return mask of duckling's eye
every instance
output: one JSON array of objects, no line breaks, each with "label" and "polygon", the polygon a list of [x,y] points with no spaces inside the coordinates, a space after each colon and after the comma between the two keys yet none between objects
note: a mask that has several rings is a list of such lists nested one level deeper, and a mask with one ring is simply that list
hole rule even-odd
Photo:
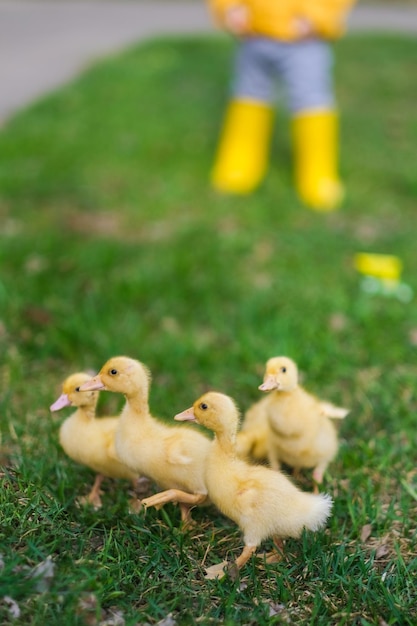
[{"label": "duckling's eye", "polygon": [[282,367],[281,370],[282,373],[286,373],[287,369],[286,367]]},{"label": "duckling's eye", "polygon": [[75,388],[75,391],[78,392],[80,391],[80,387],[79,386]]},{"label": "duckling's eye", "polygon": [[203,410],[207,410],[208,409],[208,405],[205,403],[201,403],[199,406],[199,408]]},{"label": "duckling's eye", "polygon": [[115,369],[111,369],[110,371],[109,369],[109,374],[113,376],[117,375],[118,373],[119,372]]}]

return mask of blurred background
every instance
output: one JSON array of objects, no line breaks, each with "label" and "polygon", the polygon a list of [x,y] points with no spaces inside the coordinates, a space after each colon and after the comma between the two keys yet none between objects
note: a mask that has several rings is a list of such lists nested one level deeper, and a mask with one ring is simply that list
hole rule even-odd
[{"label": "blurred background", "polygon": [[[11,597],[17,602],[23,624],[155,624],[172,614],[178,623],[267,623],[389,625],[416,624],[417,526],[416,386],[417,314],[417,219],[417,81],[417,2],[359,2],[351,14],[347,35],[336,43],[335,85],[341,115],[340,166],[347,193],[341,209],[324,214],[305,208],[294,192],[289,115],[283,106],[277,112],[268,174],[257,192],[244,197],[223,196],[212,191],[208,180],[228,94],[233,41],[215,28],[202,0],[109,2],[0,0],[0,411],[1,511],[0,598]],[[115,483],[106,486],[101,512],[77,508],[76,499],[91,484],[91,472],[66,458],[58,443],[58,429],[66,415],[49,413],[67,375],[81,369],[97,371],[110,356],[123,353],[146,362],[153,374],[150,401],[154,414],[169,421],[204,391],[213,387],[234,397],[243,413],[257,399],[266,359],[283,353],[297,361],[305,387],[351,412],[340,426],[341,447],[323,483],[335,500],[334,514],[320,540],[290,543],[290,559],[275,570],[254,570],[248,579],[207,588],[193,572],[206,556],[207,540],[238,550],[240,538],[232,524],[195,513],[204,530],[196,537],[178,532],[178,510],[147,512],[152,532],[141,517],[128,515],[126,493]],[[398,261],[395,281],[366,281],[355,260],[360,253],[391,255]],[[56,570],[40,594],[28,572],[52,555]],[[124,398],[102,393],[99,414],[118,414]],[[94,595],[90,610],[79,606],[81,594]],[[107,613],[113,606],[124,620],[110,623]],[[10,621],[10,610],[0,601],[0,617]],[[308,489],[306,475],[299,484]]]}]

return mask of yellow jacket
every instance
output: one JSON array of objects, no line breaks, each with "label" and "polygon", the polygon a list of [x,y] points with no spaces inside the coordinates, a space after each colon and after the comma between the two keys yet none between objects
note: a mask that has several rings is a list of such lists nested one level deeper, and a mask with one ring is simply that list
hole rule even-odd
[{"label": "yellow jacket", "polygon": [[335,39],[341,36],[345,29],[345,22],[347,14],[356,0],[208,0],[211,9],[218,24],[223,27],[225,26],[225,12],[233,6],[244,5],[249,10],[249,36],[257,35],[275,38],[286,41],[294,41],[300,38],[300,34],[297,28],[297,20],[301,19],[308,20],[311,24],[317,36],[328,39]]}]

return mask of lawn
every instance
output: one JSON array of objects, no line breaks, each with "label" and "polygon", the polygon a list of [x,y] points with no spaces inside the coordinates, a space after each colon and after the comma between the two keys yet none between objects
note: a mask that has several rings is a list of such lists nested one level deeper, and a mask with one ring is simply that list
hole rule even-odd
[{"label": "lawn", "polygon": [[[364,293],[352,260],[361,251],[395,254],[404,262],[402,280],[417,293],[415,242],[417,238],[417,84],[413,79],[417,46],[416,39],[384,36],[351,36],[337,44],[336,83],[342,118],[342,172],[348,191],[343,209],[328,215],[303,208],[293,191],[288,117],[283,106],[278,111],[270,171],[262,187],[249,198],[216,196],[207,181],[227,92],[231,46],[222,37],[153,40],[96,66],[75,82],[14,118],[0,133],[0,352],[1,469],[0,614],[2,623],[44,625],[227,624],[408,625],[417,624],[417,489],[416,408],[417,295],[410,301]],[[325,530],[286,542],[286,558],[276,566],[250,561],[237,580],[204,581],[202,566],[239,555],[242,544],[237,527],[210,508],[196,510],[197,529],[181,532],[177,507],[129,515],[127,486],[114,481],[104,484],[103,509],[79,508],[77,498],[89,491],[93,473],[67,459],[58,444],[58,428],[68,411],[51,415],[49,407],[59,394],[61,382],[69,373],[87,368],[97,371],[110,356],[125,353],[146,363],[154,374],[150,400],[153,413],[168,421],[210,387],[234,396],[242,411],[256,400],[266,358],[283,353],[297,360],[307,389],[352,410],[340,429],[341,448],[325,479],[325,488],[335,499],[333,514]],[[124,399],[112,394],[101,394],[100,413],[117,413]],[[308,472],[304,473],[300,486],[310,488]]]}]

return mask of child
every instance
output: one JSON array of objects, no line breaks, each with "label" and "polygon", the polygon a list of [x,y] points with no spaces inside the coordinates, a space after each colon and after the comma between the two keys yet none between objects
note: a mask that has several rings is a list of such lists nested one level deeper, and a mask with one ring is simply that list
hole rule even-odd
[{"label": "child", "polygon": [[343,197],[343,189],[338,176],[338,120],[332,86],[332,53],[330,41],[341,36],[348,11],[356,0],[208,0],[216,20],[226,30],[239,38],[232,97],[227,109],[221,138],[212,174],[212,184],[218,191],[241,194],[249,193],[262,181],[267,165],[273,118],[273,82],[277,76],[281,78],[285,87],[292,119],[292,134],[296,186],[299,196],[306,205],[318,210],[332,210],[339,205]]}]

